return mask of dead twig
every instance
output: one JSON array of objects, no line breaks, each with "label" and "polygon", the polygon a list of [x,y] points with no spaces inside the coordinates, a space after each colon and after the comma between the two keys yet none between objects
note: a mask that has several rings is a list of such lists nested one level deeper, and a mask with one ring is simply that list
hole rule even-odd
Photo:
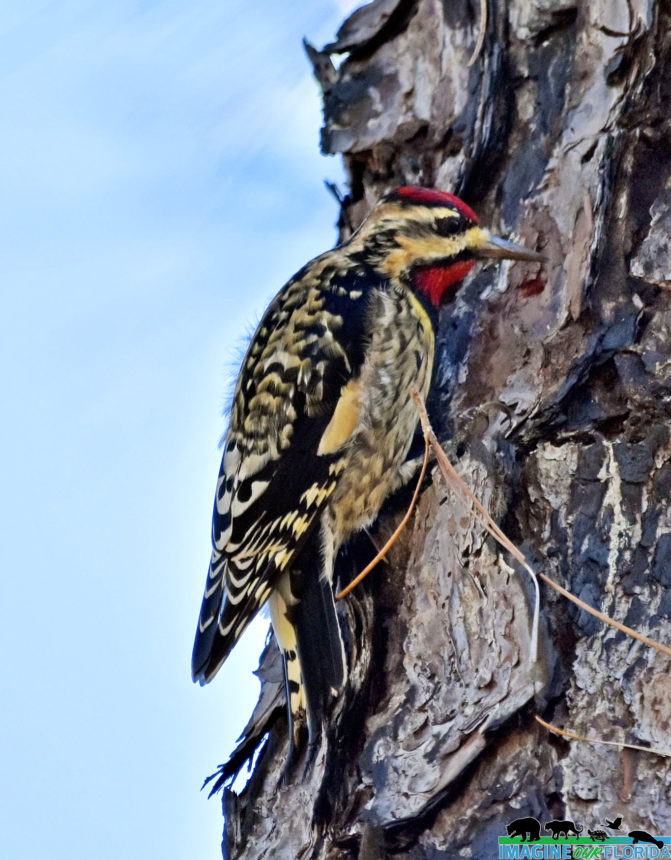
[{"label": "dead twig", "polygon": [[585,737],[569,731],[563,730],[545,721],[536,714],[535,718],[544,728],[553,733],[574,740],[596,744],[614,746],[624,750],[635,750],[639,751],[667,757],[671,757],[671,751],[614,741],[609,741],[596,738]]},{"label": "dead twig", "polygon": [[582,609],[600,620],[604,623],[617,629],[624,633],[628,636],[641,642],[671,657],[671,648],[664,645],[638,632],[594,608],[577,597],[543,573],[537,574],[543,581],[560,594]]},{"label": "dead twig", "polygon": [[487,5],[487,0],[480,0],[480,17],[478,38],[472,54],[467,64],[467,68],[470,68],[476,61],[481,52],[484,43],[486,32],[488,16]]}]

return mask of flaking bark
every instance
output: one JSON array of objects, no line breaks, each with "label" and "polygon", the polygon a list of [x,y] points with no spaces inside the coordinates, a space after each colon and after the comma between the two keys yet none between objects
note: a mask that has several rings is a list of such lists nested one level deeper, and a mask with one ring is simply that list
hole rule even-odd
[{"label": "flaking bark", "polygon": [[[490,2],[484,50],[472,68],[466,68],[479,28],[477,4],[431,0],[378,0],[346,22],[332,46],[307,50],[324,91],[323,151],[343,154],[350,180],[341,215],[342,237],[350,235],[381,193],[400,184],[434,185],[461,195],[496,232],[542,248],[550,260],[543,268],[521,264],[480,271],[442,315],[430,416],[455,466],[490,512],[537,566],[592,605],[659,640],[671,642],[671,131],[671,10],[654,0]],[[671,834],[671,765],[651,755],[552,739],[533,719],[534,712],[581,734],[671,748],[671,677],[668,658],[626,638],[542,588],[541,654],[535,667],[528,662],[530,588],[433,474],[410,525],[388,559],[341,606],[341,621],[349,632],[352,679],[306,780],[280,783],[287,742],[281,690],[270,666],[265,698],[247,728],[242,757],[268,736],[250,782],[240,796],[226,789],[224,852],[230,858],[498,857],[497,840],[514,817],[571,818],[593,829],[621,813],[625,828]],[[342,583],[371,556],[367,538],[354,542],[338,567]],[[379,525],[380,539],[390,532],[407,497],[391,501]],[[330,61],[334,51],[348,53],[337,69]],[[272,663],[273,642],[263,660]]]}]

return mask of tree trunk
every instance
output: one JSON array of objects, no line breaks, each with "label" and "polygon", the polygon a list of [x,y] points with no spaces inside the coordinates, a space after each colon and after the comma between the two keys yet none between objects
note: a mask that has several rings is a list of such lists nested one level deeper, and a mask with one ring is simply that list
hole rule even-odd
[{"label": "tree trunk", "polygon": [[[342,202],[341,235],[347,238],[382,192],[401,184],[436,186],[457,193],[499,234],[545,250],[547,265],[514,264],[480,270],[442,314],[430,416],[453,464],[491,514],[540,569],[593,606],[662,642],[671,642],[671,436],[671,9],[653,0],[489,2],[483,51],[468,65],[482,21],[477,6],[462,0],[377,0],[345,21],[336,42],[320,51],[306,46],[324,93],[323,150],[344,155],[351,191]],[[671,834],[671,765],[652,754],[557,739],[538,725],[534,713],[582,735],[671,749],[671,678],[668,658],[594,619],[546,588],[541,589],[541,649],[536,664],[529,663],[531,585],[471,519],[433,470],[408,528],[388,559],[340,607],[342,625],[350,634],[351,681],[306,779],[281,780],[288,739],[273,642],[264,657],[265,688],[234,766],[267,738],[248,786],[239,796],[226,789],[224,853],[231,858],[498,857],[497,837],[518,817],[568,818],[594,830],[621,814],[623,836],[631,829]],[[371,553],[367,538],[355,541],[337,568],[343,582]],[[390,503],[377,529],[380,541],[393,529],[408,498]],[[336,53],[348,55],[336,70],[330,60]]]}]

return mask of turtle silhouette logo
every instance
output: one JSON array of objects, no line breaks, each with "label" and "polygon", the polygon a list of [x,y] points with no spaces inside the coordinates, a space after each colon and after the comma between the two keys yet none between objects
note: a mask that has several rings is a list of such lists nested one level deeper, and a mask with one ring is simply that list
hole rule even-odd
[{"label": "turtle silhouette logo", "polygon": [[623,858],[635,858],[639,860],[658,858],[671,858],[671,837],[657,837],[642,829],[629,829],[624,826],[620,829],[623,816],[617,815],[589,824],[567,819],[554,819],[541,824],[541,819],[531,816],[518,817],[506,824],[506,835],[498,838],[498,860],[519,860],[523,858],[557,860],[571,860],[579,858],[586,860],[619,860]]}]

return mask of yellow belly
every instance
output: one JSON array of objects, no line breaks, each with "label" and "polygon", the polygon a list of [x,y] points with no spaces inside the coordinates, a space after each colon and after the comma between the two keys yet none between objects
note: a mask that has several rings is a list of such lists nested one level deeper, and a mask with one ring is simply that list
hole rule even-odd
[{"label": "yellow belly", "polygon": [[382,296],[370,350],[360,378],[361,407],[356,426],[343,449],[343,466],[325,515],[337,546],[354,532],[373,522],[392,487],[398,484],[398,472],[407,456],[418,421],[418,412],[411,395],[414,389],[426,397],[430,386],[434,354],[434,335],[430,320],[421,305],[410,292]]}]

